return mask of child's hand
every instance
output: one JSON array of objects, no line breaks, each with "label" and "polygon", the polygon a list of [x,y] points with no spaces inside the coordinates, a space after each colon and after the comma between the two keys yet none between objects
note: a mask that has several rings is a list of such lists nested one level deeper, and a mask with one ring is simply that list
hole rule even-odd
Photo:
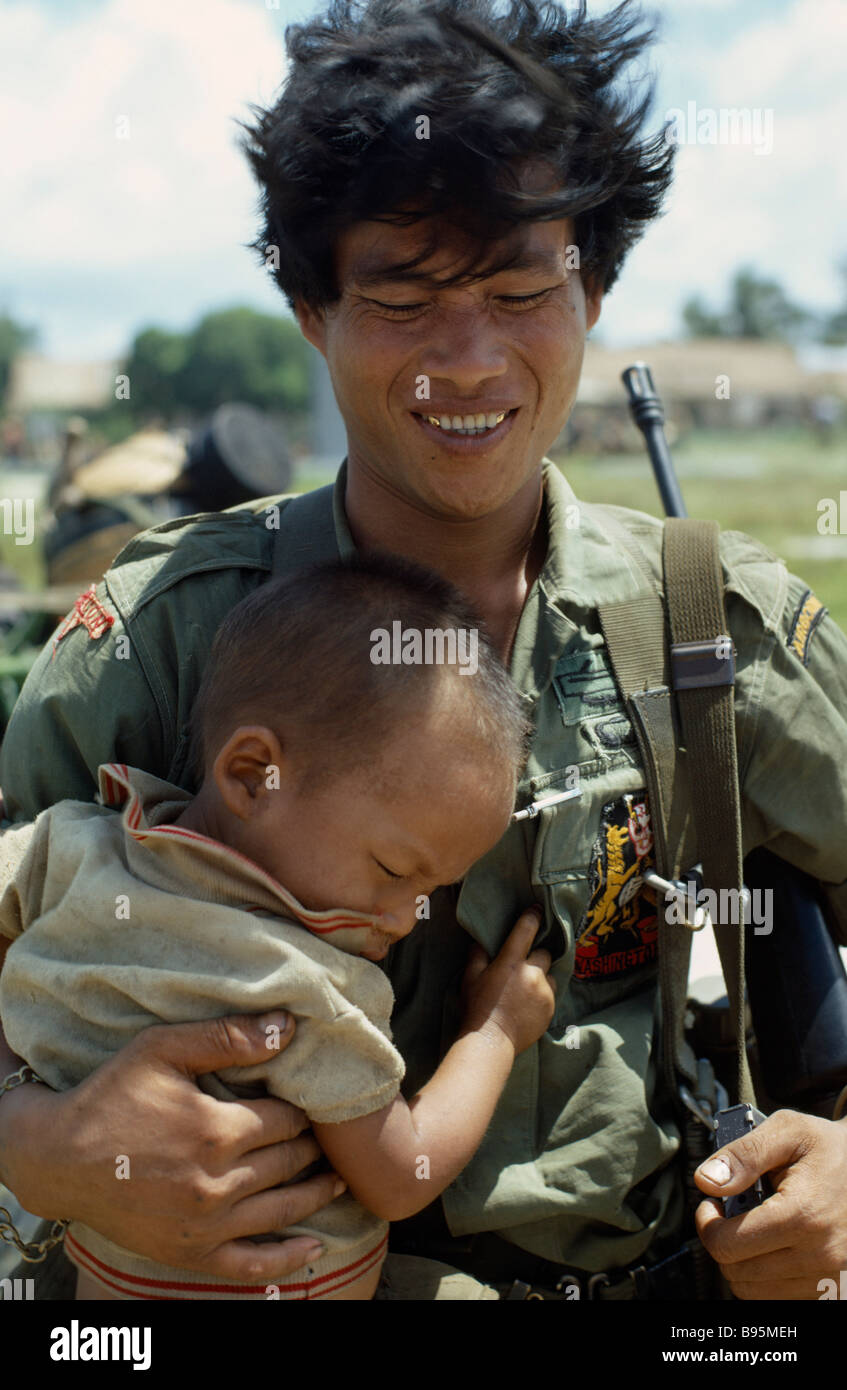
[{"label": "child's hand", "polygon": [[540,922],[540,909],[533,908],[523,913],[494,960],[490,964],[483,949],[478,944],[473,947],[463,982],[465,1013],[462,1033],[496,1027],[512,1042],[517,1056],[545,1032],[554,1011],[555,995],[548,974],[552,961],[550,953],[543,949],[531,950]]}]

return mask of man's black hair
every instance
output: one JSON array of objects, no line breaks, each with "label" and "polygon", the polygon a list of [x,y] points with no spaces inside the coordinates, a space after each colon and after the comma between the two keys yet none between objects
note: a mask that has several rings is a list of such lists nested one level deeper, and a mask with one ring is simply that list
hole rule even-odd
[{"label": "man's black hair", "polygon": [[[348,226],[368,218],[407,226],[425,216],[446,220],[470,238],[470,256],[439,284],[469,283],[508,267],[512,254],[492,264],[489,246],[523,221],[573,217],[581,269],[607,290],[616,279],[628,251],[659,212],[671,178],[673,152],[661,131],[648,138],[643,129],[653,90],[639,91],[621,73],[652,42],[653,30],[628,0],[600,18],[588,18],[583,0],[571,15],[562,4],[511,0],[503,12],[490,0],[334,0],[324,13],[284,31],[291,66],[277,103],[266,109],[250,104],[254,120],[239,141],[263,190],[261,232],[251,245],[267,265],[292,308],[298,299],[320,311],[341,298],[332,257],[336,238]],[[562,183],[557,192],[521,192],[516,166],[529,157],[551,161]],[[397,267],[400,271],[420,265],[438,246],[435,236],[421,254]],[[420,115],[429,117],[429,138],[416,138]]]},{"label": "man's black hair", "polygon": [[[483,625],[457,589],[430,570],[392,554],[372,553],[306,567],[292,575],[264,582],[229,612],[216,633],[192,713],[189,765],[198,787],[218,750],[240,724],[262,724],[277,732],[303,771],[314,767],[314,776],[324,780],[364,765],[375,766],[380,747],[405,724],[412,724],[450,686],[451,699],[437,706],[460,732],[483,739],[490,751],[490,770],[511,769],[517,778],[528,751],[529,728],[518,692],[487,638]],[[477,631],[477,670],[472,674],[449,665],[376,664],[372,659],[376,628],[392,633],[395,620],[405,628]]]}]

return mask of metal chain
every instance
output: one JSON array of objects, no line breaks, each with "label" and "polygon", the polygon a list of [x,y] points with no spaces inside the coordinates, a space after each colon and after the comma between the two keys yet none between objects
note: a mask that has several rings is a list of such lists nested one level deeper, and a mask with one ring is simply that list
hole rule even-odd
[{"label": "metal chain", "polygon": [[0,1238],[16,1247],[23,1259],[30,1263],[40,1263],[45,1259],[49,1250],[63,1240],[65,1231],[69,1223],[65,1220],[54,1220],[49,1235],[40,1242],[24,1242],[12,1221],[11,1213],[0,1205]]},{"label": "metal chain", "polygon": [[[63,1240],[69,1221],[57,1219],[53,1221],[49,1234],[43,1241],[25,1243],[15,1226],[10,1212],[4,1207],[0,1206],[0,1238],[6,1242],[14,1245],[24,1260],[30,1263],[40,1263],[45,1259],[49,1251]],[[0,1095],[21,1085],[32,1082],[47,1085],[26,1062],[15,1072],[6,1077],[0,1085]]]}]

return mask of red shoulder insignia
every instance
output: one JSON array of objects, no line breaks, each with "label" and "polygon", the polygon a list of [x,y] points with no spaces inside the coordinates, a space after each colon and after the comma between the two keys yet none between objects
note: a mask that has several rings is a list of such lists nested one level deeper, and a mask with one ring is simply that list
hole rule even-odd
[{"label": "red shoulder insignia", "polygon": [[114,615],[110,615],[96,596],[94,583],[76,599],[72,609],[55,635],[53,641],[53,657],[59,641],[77,626],[83,625],[88,632],[90,639],[100,638],[115,621]]}]

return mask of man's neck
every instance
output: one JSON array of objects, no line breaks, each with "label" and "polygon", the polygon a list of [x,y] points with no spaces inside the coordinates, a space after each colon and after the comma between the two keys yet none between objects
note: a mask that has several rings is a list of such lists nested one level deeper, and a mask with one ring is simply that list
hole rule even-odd
[{"label": "man's neck", "polygon": [[467,598],[483,620],[502,659],[508,664],[520,615],[529,592],[544,562],[547,546],[541,468],[510,501],[508,505],[491,514],[473,520],[454,520],[430,516],[391,492],[366,471],[349,465],[344,509],[357,548],[387,550],[431,568],[457,587]]}]

